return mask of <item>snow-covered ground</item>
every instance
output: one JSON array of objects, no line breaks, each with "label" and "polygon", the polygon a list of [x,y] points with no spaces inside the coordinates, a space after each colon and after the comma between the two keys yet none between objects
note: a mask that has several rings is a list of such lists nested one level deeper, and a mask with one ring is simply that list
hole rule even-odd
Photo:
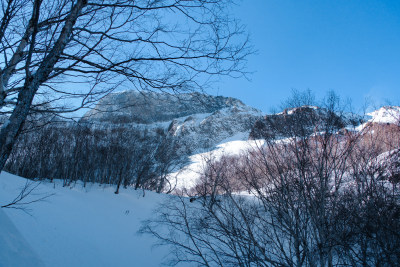
[{"label": "snow-covered ground", "polygon": [[18,230],[13,223],[2,209],[0,209],[0,266],[44,266],[44,263],[40,260],[38,256],[22,235]]},{"label": "snow-covered ground", "polygon": [[[370,123],[393,124],[398,125],[400,121],[400,106],[384,106],[379,109],[369,113],[368,112],[366,118],[367,120],[368,121],[360,125],[355,128],[356,131],[361,131],[365,129],[369,124]],[[350,130],[350,128],[347,129]]]},{"label": "snow-covered ground", "polygon": [[384,106],[379,109],[367,114],[368,115],[372,118],[368,121],[379,123],[392,123],[396,124],[399,122],[400,118],[400,107],[398,106]]},{"label": "snow-covered ground", "polygon": [[[142,191],[135,191],[131,189],[122,189],[119,195],[113,194],[114,188],[96,185],[90,185],[84,189],[80,184],[72,188],[61,187],[61,183],[42,182],[34,191],[30,199],[36,199],[50,194],[54,194],[44,201],[26,205],[31,215],[20,210],[0,208],[0,266],[20,267],[39,266],[147,266],[160,266],[168,252],[168,247],[153,247],[157,240],[150,236],[137,235],[137,232],[141,225],[141,221],[150,218],[158,203],[172,197],[147,191],[144,198]],[[8,203],[16,197],[27,180],[17,176],[3,172],[0,176],[0,206]]]},{"label": "snow-covered ground", "polygon": [[[79,184],[71,188],[62,187],[61,180],[54,183],[46,182],[41,183],[30,196],[30,200],[52,195],[45,200],[27,205],[30,215],[18,209],[0,209],[0,266],[99,266],[160,266],[169,251],[168,247],[153,247],[157,242],[156,238],[136,234],[143,220],[150,219],[158,203],[168,201],[172,196],[147,192],[143,195],[143,191],[137,191],[130,189],[122,189],[118,195],[114,194],[114,187],[89,184],[85,189]],[[247,140],[249,132],[242,132],[221,141],[212,151],[200,151],[190,157],[191,163],[180,171],[172,174],[177,180],[177,189],[190,188],[194,186],[208,159],[212,158],[217,159],[224,155],[239,155],[243,152],[254,147],[263,145],[262,140]],[[9,203],[19,194],[28,180],[3,172],[0,176],[0,206]],[[369,114],[372,122],[387,123],[394,123],[396,118],[400,118],[400,107],[384,107]],[[207,114],[199,114],[192,120],[201,124]]]},{"label": "snow-covered ground", "polygon": [[189,189],[196,185],[197,180],[204,169],[207,161],[211,159],[217,160],[224,155],[228,155],[232,156],[239,155],[244,152],[253,148],[260,146],[264,143],[262,140],[247,140],[249,133],[247,132],[243,132],[235,135],[224,140],[216,146],[213,150],[195,154],[190,157],[190,163],[186,166],[177,172],[170,174],[172,179],[176,179],[177,183],[176,189],[181,190],[185,189]]},{"label": "snow-covered ground", "polygon": [[[50,196],[44,200],[24,206],[29,213],[16,209],[0,209],[0,267],[7,266],[134,266],[160,266],[169,252],[168,247],[153,246],[158,242],[154,237],[137,234],[143,220],[151,218],[158,204],[174,196],[159,194],[146,191],[144,198],[142,190],[122,189],[118,195],[114,195],[115,187],[93,184],[88,184],[85,189],[81,184],[77,184],[72,187],[62,187],[62,181],[55,180],[55,183],[45,182],[40,183],[28,199],[23,202]],[[226,154],[231,155],[238,155],[243,151],[262,144],[260,141],[246,141],[248,133],[239,133],[218,144],[214,150],[200,153],[191,156],[191,164],[175,175],[179,178],[178,188],[190,187],[194,185],[204,164],[204,160],[212,156],[217,159]],[[0,178],[0,206],[9,203],[18,195],[28,181],[34,186],[38,183],[2,171]]]}]

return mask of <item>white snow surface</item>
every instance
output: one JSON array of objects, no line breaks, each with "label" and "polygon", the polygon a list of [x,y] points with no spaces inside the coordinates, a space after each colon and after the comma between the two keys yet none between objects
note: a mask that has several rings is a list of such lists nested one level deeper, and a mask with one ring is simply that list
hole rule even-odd
[{"label": "white snow surface", "polygon": [[[168,252],[168,247],[153,247],[157,240],[151,236],[137,234],[142,220],[149,219],[158,203],[167,200],[170,196],[148,192],[143,196],[143,191],[135,191],[131,189],[122,189],[119,195],[114,195],[114,187],[106,187],[95,184],[89,185],[84,189],[80,184],[72,188],[62,187],[60,181],[54,183],[42,182],[30,196],[32,200],[50,194],[55,194],[45,200],[25,206],[30,210],[30,215],[20,210],[0,208],[0,266],[14,267],[47,266],[160,266]],[[0,176],[0,204],[4,205],[14,199],[27,180],[23,178],[2,172]]]},{"label": "white snow surface", "polygon": [[383,123],[393,123],[397,124],[399,122],[400,118],[400,106],[384,106],[379,109],[367,114],[367,115],[371,116],[370,122]]},{"label": "white snow surface", "polygon": [[310,105],[304,105],[302,106],[293,108],[289,108],[284,111],[274,114],[277,115],[282,115],[286,113],[289,115],[293,114],[300,108],[308,108],[316,110],[320,109],[319,107]]},{"label": "white snow surface", "polygon": [[3,210],[4,209],[0,209],[0,266],[44,266],[44,263],[41,261],[32,248],[11,221]]},{"label": "white snow surface", "polygon": [[[164,246],[153,246],[158,243],[154,237],[137,233],[143,220],[150,219],[159,203],[167,201],[173,196],[146,191],[143,198],[143,190],[121,189],[118,195],[114,194],[115,187],[95,184],[88,184],[84,188],[80,182],[71,187],[62,187],[62,180],[54,180],[53,184],[48,181],[41,182],[25,202],[50,195],[46,200],[23,206],[28,209],[29,214],[21,210],[0,208],[0,267],[72,266],[160,266],[168,256],[169,248]],[[178,179],[178,189],[194,187],[206,160],[211,157],[219,158],[224,155],[237,155],[253,147],[262,145],[262,140],[246,140],[249,132],[242,132],[228,138],[217,145],[214,150],[200,153],[191,156],[191,163],[182,170],[174,174]],[[0,175],[0,206],[9,203],[16,197],[27,182],[33,185],[37,183],[2,171]]]},{"label": "white snow surface", "polygon": [[216,160],[220,158],[224,155],[237,156],[244,152],[261,145],[264,143],[263,140],[247,140],[249,133],[247,132],[242,132],[228,138],[216,145],[215,149],[208,151],[195,154],[190,157],[190,163],[186,166],[177,172],[170,174],[172,179],[176,179],[177,184],[176,189],[179,190],[189,189],[195,186],[202,172],[206,166],[206,162],[212,158]]}]

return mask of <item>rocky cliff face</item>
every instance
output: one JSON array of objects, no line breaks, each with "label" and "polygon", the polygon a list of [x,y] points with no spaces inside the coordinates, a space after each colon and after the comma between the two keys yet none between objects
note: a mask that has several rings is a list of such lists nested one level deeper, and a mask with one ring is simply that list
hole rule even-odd
[{"label": "rocky cliff face", "polygon": [[247,138],[250,131],[255,121],[261,117],[261,112],[244,104],[239,100],[229,97],[213,96],[197,93],[178,94],[174,95],[163,93],[128,91],[111,94],[102,100],[90,111],[83,116],[82,121],[104,125],[121,124],[127,127],[141,128],[146,131],[158,131],[162,130],[173,136],[177,137],[191,151],[198,149],[206,149],[214,146],[223,140],[239,133],[243,133],[243,138]]},{"label": "rocky cliff face", "polygon": [[173,95],[165,93],[144,92],[132,91],[126,91],[118,93],[114,93],[104,98],[90,111],[84,115],[83,120],[95,121],[113,123],[132,123],[149,124],[157,122],[163,122],[172,120],[178,118],[196,114],[208,113],[212,113],[225,108],[241,107],[242,108],[246,107],[241,101],[230,97],[213,96],[197,93],[175,94]]},{"label": "rocky cliff face", "polygon": [[338,130],[351,126],[354,127],[364,122],[364,118],[355,114],[338,114],[316,106],[303,106],[295,108],[286,109],[282,112],[276,114],[266,115],[255,122],[255,123],[250,132],[250,139],[278,139],[296,136],[307,136],[312,134],[316,131],[321,132],[325,131],[324,127],[328,125]]}]

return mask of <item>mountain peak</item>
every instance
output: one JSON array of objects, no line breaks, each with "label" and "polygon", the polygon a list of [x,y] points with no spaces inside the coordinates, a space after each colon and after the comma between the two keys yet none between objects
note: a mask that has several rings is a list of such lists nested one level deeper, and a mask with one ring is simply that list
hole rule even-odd
[{"label": "mountain peak", "polygon": [[86,113],[82,120],[83,122],[96,123],[107,126],[117,124],[124,127],[136,127],[141,129],[150,133],[161,130],[175,138],[179,138],[181,144],[191,150],[211,148],[223,140],[239,133],[249,133],[251,128],[255,121],[261,117],[261,112],[254,108],[248,106],[239,100],[231,97],[216,96],[212,96],[195,92],[191,93],[175,94],[149,92],[127,91],[110,94],[104,98],[90,111]]},{"label": "mountain peak", "polygon": [[239,100],[232,97],[212,96],[195,92],[191,93],[171,94],[160,92],[147,92],[130,90],[121,92],[113,93],[105,97],[91,110],[84,115],[82,119],[85,121],[91,121],[115,123],[133,123],[148,124],[156,122],[161,122],[170,121],[176,118],[188,116],[201,113],[212,113],[225,108],[246,108],[245,104]]},{"label": "mountain peak", "polygon": [[384,106],[379,109],[369,113],[367,115],[371,116],[370,122],[379,123],[383,123],[398,124],[400,120],[400,106]]}]

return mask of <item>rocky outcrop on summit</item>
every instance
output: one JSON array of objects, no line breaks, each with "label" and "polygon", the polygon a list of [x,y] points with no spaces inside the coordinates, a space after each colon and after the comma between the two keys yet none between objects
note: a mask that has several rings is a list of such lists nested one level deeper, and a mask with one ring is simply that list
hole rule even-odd
[{"label": "rocky outcrop on summit", "polygon": [[255,109],[243,106],[220,109],[212,113],[191,115],[185,118],[180,118],[173,121],[169,128],[169,133],[188,143],[193,149],[202,148],[210,148],[214,146],[225,139],[241,133],[243,134],[243,139],[247,140],[251,128],[255,121],[261,117],[261,113]]},{"label": "rocky outcrop on summit", "polygon": [[150,124],[156,122],[170,121],[174,119],[200,113],[211,113],[226,108],[231,108],[235,107],[242,108],[247,107],[241,101],[230,97],[213,96],[197,93],[173,94],[149,92],[127,91],[115,93],[109,95],[101,100],[93,109],[86,113],[82,119],[84,121],[118,123],[131,123]]},{"label": "rocky outcrop on summit", "polygon": [[363,118],[361,116],[357,116],[353,114],[337,114],[326,109],[314,106],[302,106],[300,107],[286,109],[282,112],[277,114],[267,115],[256,121],[251,131],[250,136],[251,139],[275,139],[286,138],[296,136],[307,136],[313,134],[315,131],[320,132],[325,132],[324,125],[328,125],[337,129],[341,129],[349,125],[356,126],[364,122]]},{"label": "rocky outcrop on summit", "polygon": [[119,124],[119,126],[140,128],[146,131],[164,131],[171,136],[178,138],[179,142],[188,148],[188,154],[197,149],[206,149],[211,148],[220,142],[239,133],[243,133],[243,138],[247,140],[250,130],[257,119],[261,118],[261,112],[244,104],[239,100],[229,97],[213,96],[197,93],[178,94],[174,95],[163,93],[127,91],[123,92],[111,94],[99,102],[94,109],[85,114],[81,121],[86,122],[105,125]]}]

